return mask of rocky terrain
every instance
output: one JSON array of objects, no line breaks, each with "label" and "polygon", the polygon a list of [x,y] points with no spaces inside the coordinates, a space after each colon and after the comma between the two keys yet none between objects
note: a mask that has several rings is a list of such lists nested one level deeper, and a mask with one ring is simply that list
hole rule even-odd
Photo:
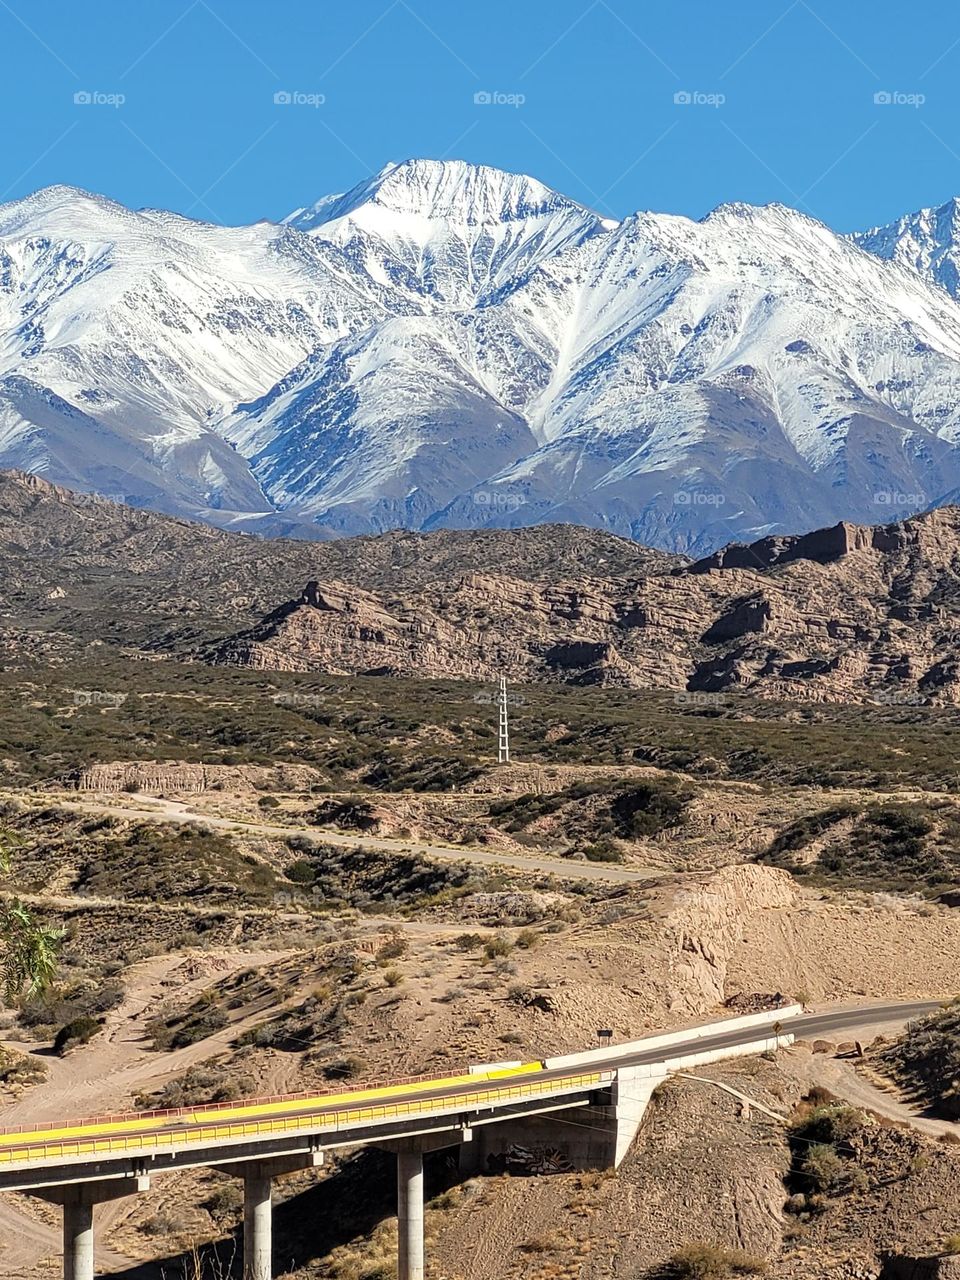
[{"label": "rocky terrain", "polygon": [[[573,526],[384,536],[322,542],[270,542],[82,496],[21,475],[0,475],[0,824],[17,834],[14,887],[44,919],[67,928],[60,975],[47,1000],[0,1014],[0,1081],[7,1123],[136,1105],[188,1104],[578,1049],[607,1024],[622,1038],[795,996],[815,1007],[945,998],[960,990],[960,817],[955,774],[960,722],[954,617],[960,598],[960,508],[946,508],[889,526],[851,526],[731,546],[695,562]],[[431,1280],[666,1280],[710,1260],[716,1276],[765,1273],[772,1280],[948,1280],[960,1220],[953,1094],[940,1116],[918,1115],[929,1057],[870,1043],[902,1028],[864,1025],[865,1060],[827,1042],[678,1079],[658,1095],[623,1170],[466,1176],[439,1158],[429,1167]],[[390,1275],[396,1239],[389,1168],[369,1154],[278,1184],[277,1236],[290,1280],[382,1280]],[[130,1280],[223,1275],[234,1252],[240,1208],[234,1183],[219,1171],[160,1179],[152,1192],[102,1209],[101,1266]],[[60,1244],[52,1208],[0,1197],[0,1276],[42,1280]],[[497,767],[494,681],[509,673],[514,762]]]},{"label": "rocky terrain", "polygon": [[845,525],[798,538],[767,539],[748,547],[735,545],[705,560],[628,582],[591,576],[544,586],[497,574],[468,574],[404,596],[373,592],[338,581],[308,583],[301,596],[268,615],[259,626],[214,648],[211,660],[268,669],[495,679],[503,671],[514,679],[683,690],[695,695],[734,691],[786,699],[952,703],[960,698],[957,656],[960,549],[960,510],[947,508],[895,525],[871,529]]},{"label": "rocky terrain", "polygon": [[[191,826],[147,824],[128,810],[136,796],[83,791],[78,811],[49,795],[11,797],[4,821],[19,833],[22,883],[36,902],[68,924],[63,975],[54,1000],[6,1019],[1,1041],[9,1058],[44,1064],[43,1078],[17,1077],[6,1089],[8,1122],[58,1115],[66,1098],[86,1112],[131,1104],[170,1105],[450,1069],[466,1062],[556,1052],[589,1042],[599,1021],[626,1037],[724,1012],[778,992],[819,1003],[919,998],[960,987],[960,918],[954,910],[907,899],[821,896],[778,869],[749,865],[626,886],[550,877],[447,868],[375,847],[347,861],[235,821],[228,832],[203,830],[203,815],[234,804],[230,792],[212,792]],[[438,1280],[656,1275],[691,1243],[762,1259],[772,1280],[879,1278],[886,1259],[937,1253],[956,1221],[956,1147],[857,1112],[838,1149],[850,1172],[807,1202],[795,1169],[812,1105],[801,1101],[829,1066],[837,1088],[851,1067],[805,1045],[777,1057],[720,1065],[669,1085],[657,1096],[628,1160],[615,1178],[598,1171],[524,1177],[459,1175],[439,1158],[428,1169],[430,1263]],[[372,1280],[393,1256],[392,1185],[373,1155],[345,1156],[320,1173],[277,1183],[277,1231],[289,1280]],[[141,1279],[182,1274],[196,1246],[215,1277],[214,1255],[229,1260],[240,1221],[236,1187],[219,1172],[159,1178],[153,1190],[103,1211],[100,1242],[115,1274]],[[3,1200],[0,1228],[14,1242],[0,1261],[0,1274],[39,1278],[57,1247],[56,1221],[49,1210]],[[304,857],[324,870],[323,893],[306,893]],[[64,1057],[43,1051],[69,1027]],[[781,1125],[743,1098],[786,1117]]]},{"label": "rocky terrain", "polygon": [[[695,699],[729,691],[797,701],[875,702],[886,705],[955,704],[960,698],[957,619],[960,612],[960,509],[948,507],[888,526],[839,526],[814,533],[731,546],[692,564],[602,533],[568,527],[422,535],[398,533],[319,544],[261,541],[75,495],[13,473],[0,480],[0,518],[5,576],[0,592],[2,641],[7,654],[78,654],[94,644],[267,670],[489,681],[504,673],[514,680],[683,691]],[[247,618],[247,629],[229,635],[230,624]]]}]

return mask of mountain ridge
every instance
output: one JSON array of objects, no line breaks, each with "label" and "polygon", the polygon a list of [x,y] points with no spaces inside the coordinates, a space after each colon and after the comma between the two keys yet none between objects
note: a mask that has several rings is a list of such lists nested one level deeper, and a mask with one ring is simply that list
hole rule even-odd
[{"label": "mountain ridge", "polygon": [[912,215],[928,236],[917,253],[908,220],[849,238],[784,205],[722,204],[699,220],[642,212],[615,223],[525,176],[457,161],[408,160],[274,223],[228,228],[124,206],[70,187],[54,187],[0,208],[0,466],[25,467],[70,485],[239,529],[320,538],[394,528],[507,527],[553,521],[583,524],[698,557],[735,540],[925,509],[960,488],[960,307],[941,282],[953,254],[953,220]]}]

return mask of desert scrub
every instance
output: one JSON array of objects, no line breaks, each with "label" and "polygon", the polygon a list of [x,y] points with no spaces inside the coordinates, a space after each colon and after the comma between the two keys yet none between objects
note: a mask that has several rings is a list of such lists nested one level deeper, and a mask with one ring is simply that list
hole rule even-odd
[{"label": "desert scrub", "polygon": [[53,1043],[54,1052],[62,1056],[71,1048],[88,1043],[101,1029],[101,1022],[92,1017],[83,1015],[64,1025],[57,1033]]},{"label": "desert scrub", "polygon": [[807,1207],[816,1207],[817,1197],[840,1195],[850,1191],[863,1189],[866,1175],[855,1159],[871,1122],[866,1113],[837,1101],[812,1106],[809,1100],[798,1109],[788,1134],[792,1159],[789,1183],[797,1192],[806,1196]]},{"label": "desert scrub", "polygon": [[492,961],[509,956],[513,949],[513,945],[508,938],[499,934],[485,942],[483,950],[486,961]]},{"label": "desert scrub", "polygon": [[663,1280],[727,1280],[731,1277],[762,1275],[766,1270],[766,1262],[739,1250],[711,1244],[690,1244],[677,1251],[659,1273]]},{"label": "desert scrub", "polygon": [[[784,829],[761,856],[759,860],[788,869],[796,876],[817,884],[895,891],[921,891],[930,895],[960,884],[960,814],[952,803],[935,801],[928,803],[890,803],[859,808],[841,805],[803,818]],[[810,860],[802,855],[813,841],[823,841],[818,857]],[[852,827],[846,835],[834,830],[840,823],[852,819]]]},{"label": "desert scrub", "polygon": [[0,1049],[0,1086],[11,1089],[36,1083],[44,1079],[47,1073],[46,1066],[32,1057],[6,1049]]},{"label": "desert scrub", "polygon": [[157,1092],[150,1094],[141,1094],[134,1101],[139,1109],[167,1109],[211,1103],[235,1101],[240,1098],[256,1096],[256,1080],[247,1073],[218,1066],[201,1064],[190,1068],[184,1075],[168,1082]]},{"label": "desert scrub", "polygon": [[460,864],[437,865],[415,856],[386,854],[374,848],[356,848],[335,846],[303,836],[292,836],[286,846],[295,856],[296,882],[311,885],[311,898],[316,907],[328,909],[348,907],[362,912],[405,911],[423,911],[434,905],[444,905],[484,884],[469,866]]},{"label": "desert scrub", "polygon": [[876,1060],[878,1066],[900,1083],[917,1092],[931,1109],[949,1120],[960,1120],[960,999],[941,1010],[910,1023],[901,1037],[879,1051]]},{"label": "desert scrub", "polygon": [[651,836],[683,823],[686,809],[694,795],[690,787],[673,778],[644,780],[627,787],[616,779],[576,782],[559,791],[550,793],[530,793],[493,802],[489,809],[490,818],[509,832],[520,833],[542,819],[562,814],[564,828],[585,836],[612,836],[633,840]]},{"label": "desert scrub", "polygon": [[154,1050],[165,1052],[184,1048],[203,1040],[228,1026],[229,1018],[225,1011],[213,1003],[214,996],[210,995],[198,1002],[197,1006],[189,1010],[155,1018],[148,1023],[147,1032],[152,1039]]}]

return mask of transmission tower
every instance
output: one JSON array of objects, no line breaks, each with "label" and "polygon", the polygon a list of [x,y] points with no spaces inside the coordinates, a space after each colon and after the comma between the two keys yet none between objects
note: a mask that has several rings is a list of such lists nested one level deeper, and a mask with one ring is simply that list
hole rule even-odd
[{"label": "transmission tower", "polygon": [[499,695],[498,699],[499,715],[498,763],[510,763],[507,682],[505,676],[501,676],[499,684]]}]

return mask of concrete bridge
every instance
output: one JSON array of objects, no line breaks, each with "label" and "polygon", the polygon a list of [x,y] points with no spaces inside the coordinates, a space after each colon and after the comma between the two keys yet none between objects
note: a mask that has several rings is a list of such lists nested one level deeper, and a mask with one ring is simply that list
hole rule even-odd
[{"label": "concrete bridge", "polygon": [[654,1089],[671,1073],[722,1059],[757,1053],[791,1044],[796,1035],[817,1035],[866,1022],[901,1021],[939,1006],[932,1003],[810,1015],[793,1006],[533,1063],[472,1066],[465,1075],[400,1081],[377,1087],[273,1097],[193,1108],[102,1116],[50,1126],[0,1131],[0,1190],[34,1194],[62,1206],[65,1280],[94,1280],[94,1208],[97,1203],[149,1190],[152,1175],[198,1167],[214,1167],[236,1175],[244,1184],[244,1280],[272,1280],[272,1181],[277,1176],[322,1165],[325,1151],[374,1145],[397,1154],[400,1280],[424,1280],[423,1154],[444,1147],[462,1147],[480,1168],[486,1156],[566,1119],[561,1143],[581,1167],[617,1167],[629,1149]]}]

